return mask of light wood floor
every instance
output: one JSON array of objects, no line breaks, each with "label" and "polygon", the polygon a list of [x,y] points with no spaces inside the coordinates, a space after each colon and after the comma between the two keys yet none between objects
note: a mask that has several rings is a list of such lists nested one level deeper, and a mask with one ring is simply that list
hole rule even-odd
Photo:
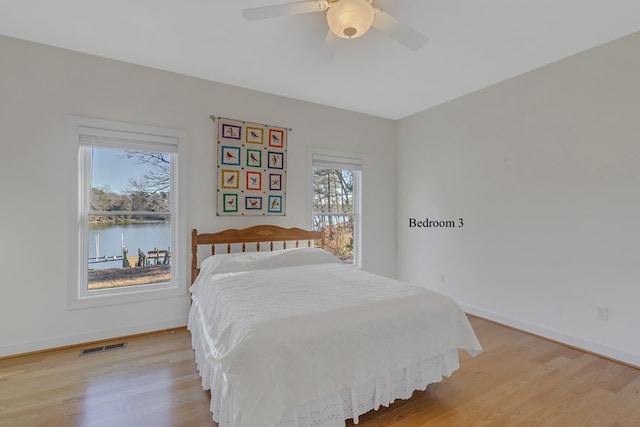
[{"label": "light wood floor", "polygon": [[[441,383],[430,385],[426,391],[417,392],[408,401],[398,401],[389,407],[361,417],[359,427],[473,426],[640,426],[640,370],[602,359],[592,355],[473,317],[471,321],[485,351],[474,359],[461,354],[461,369]],[[0,360],[0,427],[62,426],[67,427],[214,427],[209,411],[210,394],[202,391],[194,364],[187,331],[183,329],[127,339],[128,348],[81,356],[79,347]]]}]

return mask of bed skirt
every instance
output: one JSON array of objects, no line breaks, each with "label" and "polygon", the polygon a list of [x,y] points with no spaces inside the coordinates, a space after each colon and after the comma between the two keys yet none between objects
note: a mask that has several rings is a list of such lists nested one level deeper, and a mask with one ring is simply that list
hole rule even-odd
[{"label": "bed skirt", "polygon": [[[415,390],[425,390],[427,385],[438,382],[459,368],[458,349],[452,349],[445,353],[377,378],[372,379],[355,388],[347,388],[325,397],[287,410],[277,427],[344,427],[346,419],[352,419],[357,425],[359,416],[382,406],[389,406],[395,399],[409,399]],[[240,425],[241,415],[236,405],[231,386],[226,380],[219,366],[209,353],[207,343],[200,327],[200,322],[191,320],[195,310],[191,310],[189,322],[196,364],[200,376],[203,389],[211,391],[211,403],[210,408],[213,420],[221,427],[236,427]]]}]

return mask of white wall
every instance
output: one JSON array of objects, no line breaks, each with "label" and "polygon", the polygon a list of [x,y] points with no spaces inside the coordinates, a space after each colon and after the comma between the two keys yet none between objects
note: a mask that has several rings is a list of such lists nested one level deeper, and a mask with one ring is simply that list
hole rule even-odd
[{"label": "white wall", "polygon": [[[400,279],[419,282],[453,297],[474,313],[640,366],[640,165],[640,33],[635,34],[409,117],[399,122],[398,145],[398,270]],[[464,227],[454,229],[408,228],[408,217],[464,220]],[[609,321],[597,320],[597,307],[608,307]]]},{"label": "white wall", "polygon": [[[69,114],[184,130],[188,133],[188,144],[184,163],[187,193],[186,227],[210,231],[265,222],[265,218],[217,218],[215,214],[215,125],[208,116],[216,115],[294,128],[289,138],[287,216],[267,218],[269,223],[302,227],[307,226],[308,147],[360,152],[365,157],[364,182],[364,269],[389,276],[395,275],[395,259],[389,255],[397,231],[390,225],[395,219],[395,122],[215,83],[0,36],[0,145],[0,191],[2,202],[0,225],[0,356],[186,324],[188,297],[153,300],[140,303],[68,311],[66,304],[69,235],[67,216],[71,214],[69,179],[75,169],[73,142],[66,139],[65,124]],[[185,232],[183,245],[191,236]]]}]

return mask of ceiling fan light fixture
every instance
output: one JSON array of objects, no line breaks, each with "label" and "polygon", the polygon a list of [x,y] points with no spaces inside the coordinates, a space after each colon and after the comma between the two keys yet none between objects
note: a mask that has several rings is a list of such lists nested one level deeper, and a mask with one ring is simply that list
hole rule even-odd
[{"label": "ceiling fan light fixture", "polygon": [[331,5],[327,12],[327,21],[330,28],[333,33],[340,37],[349,39],[359,37],[367,32],[372,25],[376,11],[371,4],[372,0],[340,0]]}]

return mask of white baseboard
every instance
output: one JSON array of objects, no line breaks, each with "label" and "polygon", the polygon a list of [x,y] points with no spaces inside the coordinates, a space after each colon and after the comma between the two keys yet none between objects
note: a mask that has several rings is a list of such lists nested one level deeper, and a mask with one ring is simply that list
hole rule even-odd
[{"label": "white baseboard", "polygon": [[[479,308],[460,303],[460,307],[468,314],[479,317],[516,329],[536,335],[596,354],[611,359],[640,368],[640,355],[630,353],[539,326],[525,322]],[[0,345],[0,357],[15,355],[85,343],[173,328],[184,327],[187,323],[187,318],[182,318],[107,330],[96,331],[70,336],[63,336],[30,342],[6,345]]]},{"label": "white baseboard", "polygon": [[610,359],[621,362],[625,364],[640,368],[640,355],[630,353],[614,348],[556,331],[505,316],[479,308],[460,303],[459,306],[468,314],[482,318],[516,329],[573,347]]},{"label": "white baseboard", "polygon": [[0,345],[0,357],[4,357],[69,346],[127,336],[146,333],[174,328],[184,327],[187,323],[188,319],[185,317],[176,319],[144,324],[128,326],[129,327],[96,331],[70,336],[62,336],[35,341],[6,345]]}]

